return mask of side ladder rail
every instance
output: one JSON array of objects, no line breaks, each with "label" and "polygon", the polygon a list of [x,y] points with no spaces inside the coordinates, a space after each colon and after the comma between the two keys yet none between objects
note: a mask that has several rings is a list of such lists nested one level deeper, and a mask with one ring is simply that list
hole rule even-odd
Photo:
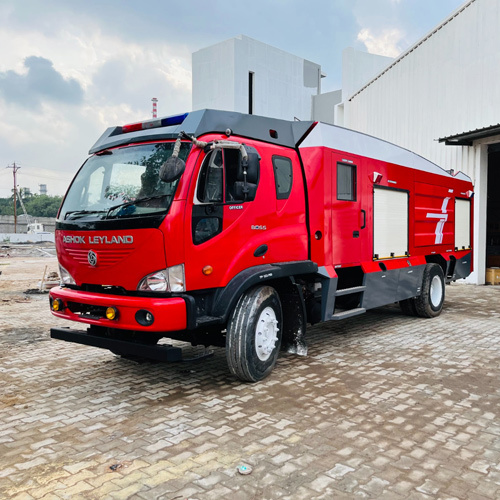
[{"label": "side ladder rail", "polygon": [[[362,314],[367,311],[365,308],[359,307],[338,311],[340,312],[335,312],[336,300],[337,297],[360,293],[363,294],[366,289],[365,285],[358,286],[342,289],[337,289],[338,281],[338,277],[331,278],[325,268],[320,268],[317,272],[321,275],[322,293],[322,297],[321,320],[323,321],[344,319]],[[360,303],[362,302],[362,296],[361,294]]]}]

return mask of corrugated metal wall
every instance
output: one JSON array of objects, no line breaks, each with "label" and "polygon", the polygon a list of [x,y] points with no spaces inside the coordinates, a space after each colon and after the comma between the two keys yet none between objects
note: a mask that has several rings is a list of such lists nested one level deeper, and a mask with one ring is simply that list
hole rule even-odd
[{"label": "corrugated metal wall", "polygon": [[439,138],[500,123],[500,0],[474,0],[464,4],[451,18],[402,56],[383,74],[344,103],[344,126],[365,132],[395,143],[418,153],[447,169],[458,167],[474,179],[474,149],[466,147],[451,147],[435,141]]}]

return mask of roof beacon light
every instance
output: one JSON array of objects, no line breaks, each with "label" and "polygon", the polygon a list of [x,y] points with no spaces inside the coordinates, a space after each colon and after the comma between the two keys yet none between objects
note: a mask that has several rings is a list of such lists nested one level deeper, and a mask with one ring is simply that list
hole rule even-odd
[{"label": "roof beacon light", "polygon": [[148,120],[144,122],[140,122],[129,124],[122,126],[122,133],[127,133],[150,129],[155,128],[171,126],[178,125],[182,123],[188,115],[188,113],[183,113],[185,114],[172,116],[160,119]]}]

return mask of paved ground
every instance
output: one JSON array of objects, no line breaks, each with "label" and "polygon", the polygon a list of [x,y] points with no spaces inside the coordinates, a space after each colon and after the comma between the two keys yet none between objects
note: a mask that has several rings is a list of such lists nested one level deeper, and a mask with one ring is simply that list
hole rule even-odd
[{"label": "paved ground", "polygon": [[[323,499],[364,498],[401,499],[500,499],[500,287],[449,286],[444,314],[433,320],[404,317],[396,307],[383,308],[346,322],[328,324],[309,329],[309,356],[304,358],[283,354],[273,374],[261,384],[242,384],[229,375],[223,350],[216,350],[214,357],[200,364],[136,364],[101,350],[48,339],[50,325],[62,325],[49,314],[46,295],[24,295],[23,290],[36,287],[45,269],[57,270],[53,257],[11,257],[0,260],[0,498],[19,499],[130,499]],[[241,463],[253,468],[251,475],[241,475],[236,471]]]}]

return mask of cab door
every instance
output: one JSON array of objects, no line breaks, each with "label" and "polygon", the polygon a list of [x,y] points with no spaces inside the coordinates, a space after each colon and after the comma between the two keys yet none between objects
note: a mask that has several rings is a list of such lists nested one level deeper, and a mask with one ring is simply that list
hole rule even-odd
[{"label": "cab door", "polygon": [[186,219],[186,240],[185,244],[186,274],[186,284],[189,290],[203,289],[221,286],[227,271],[231,266],[242,243],[250,238],[250,224],[241,223],[241,219],[247,218],[253,204],[257,188],[259,173],[258,156],[255,152],[253,160],[243,174],[240,152],[234,149],[217,148],[206,155],[197,169],[194,188],[190,190],[188,208]]}]

